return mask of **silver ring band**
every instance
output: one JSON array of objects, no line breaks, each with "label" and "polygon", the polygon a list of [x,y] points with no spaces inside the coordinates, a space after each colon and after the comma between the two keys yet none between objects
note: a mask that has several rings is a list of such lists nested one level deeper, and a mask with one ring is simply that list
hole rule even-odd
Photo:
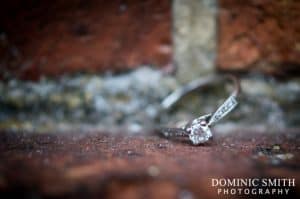
[{"label": "silver ring band", "polygon": [[[184,126],[180,128],[160,128],[159,132],[166,137],[187,137],[191,140],[193,144],[198,145],[206,142],[212,137],[212,133],[210,127],[212,126],[227,115],[238,105],[237,98],[240,92],[240,86],[239,82],[237,78],[233,76],[228,76],[233,82],[235,86],[235,89],[225,101],[223,104],[222,103],[212,115],[212,113],[201,116],[189,122]],[[208,79],[196,82],[194,81],[181,88],[180,88],[167,97],[162,103],[163,108],[169,108],[175,103],[184,95],[189,92],[204,85],[204,83],[210,83],[211,78]]]}]

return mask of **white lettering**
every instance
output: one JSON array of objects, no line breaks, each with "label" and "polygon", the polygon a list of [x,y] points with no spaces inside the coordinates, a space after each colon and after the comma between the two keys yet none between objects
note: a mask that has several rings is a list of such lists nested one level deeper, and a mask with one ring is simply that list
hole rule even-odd
[{"label": "white lettering", "polygon": [[231,179],[233,180],[228,179],[227,182],[228,180],[227,186],[236,186],[235,183],[235,179]]},{"label": "white lettering", "polygon": [[256,187],[259,186],[259,179],[256,178],[252,180],[252,186]]},{"label": "white lettering", "polygon": [[[286,195],[290,192],[290,188],[283,188],[286,187],[295,187],[295,178],[259,178],[219,178],[221,179],[216,178],[212,178],[211,181],[211,185],[212,187],[216,187],[218,195],[222,194],[227,195],[250,195],[248,194],[255,195],[279,195],[286,194]],[[258,187],[259,188],[254,188],[254,187]],[[261,188],[264,187],[266,188]]]},{"label": "white lettering", "polygon": [[261,182],[262,182],[262,187],[266,187],[267,185],[267,179],[263,178]]},{"label": "white lettering", "polygon": [[241,178],[240,183],[241,181],[240,186],[247,186],[247,179],[242,179]]},{"label": "white lettering", "polygon": [[224,194],[229,194],[229,190],[228,189],[224,189]]},{"label": "white lettering", "polygon": [[295,186],[295,178],[291,179],[288,179],[289,183],[288,182],[289,185],[288,186],[296,187]]},{"label": "white lettering", "polygon": [[230,192],[231,195],[235,195],[236,193],[236,189],[231,189]]},{"label": "white lettering", "polygon": [[286,195],[288,194],[289,190],[290,189],[285,189]]},{"label": "white lettering", "polygon": [[249,195],[250,191],[247,187],[245,190],[244,188],[244,194]]},{"label": "white lettering", "polygon": [[212,182],[212,186],[214,187],[218,185],[218,179],[214,179],[213,177]]},{"label": "white lettering", "polygon": [[242,190],[244,189],[241,188],[236,189],[238,190],[239,195],[243,194],[242,193]]},{"label": "white lettering", "polygon": [[276,186],[276,179],[268,179],[268,185],[271,186]]},{"label": "white lettering", "polygon": [[219,179],[219,185],[224,187],[225,185],[226,187],[226,179],[222,178],[223,179]]}]

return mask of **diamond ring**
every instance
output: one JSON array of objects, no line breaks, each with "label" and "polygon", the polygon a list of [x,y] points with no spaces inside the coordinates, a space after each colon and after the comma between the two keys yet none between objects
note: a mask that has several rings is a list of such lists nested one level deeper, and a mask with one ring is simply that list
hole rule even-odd
[{"label": "diamond ring", "polygon": [[[235,85],[235,90],[231,94],[225,101],[223,104],[222,103],[212,115],[212,113],[201,116],[193,120],[180,128],[160,128],[159,131],[166,137],[188,137],[193,144],[196,145],[204,143],[208,141],[212,138],[211,126],[215,124],[229,113],[236,107],[238,103],[237,101],[237,97],[240,91],[240,87],[239,82],[236,77],[230,76],[233,81]],[[178,93],[184,94],[187,92],[182,92],[187,90],[192,91],[188,89],[182,88],[180,92],[176,91],[164,100],[163,105],[169,106],[176,101],[173,99],[178,99],[183,96],[178,97]],[[189,84],[185,87],[191,87]],[[172,103],[168,102],[172,100]],[[195,89],[197,87],[194,85]]]}]

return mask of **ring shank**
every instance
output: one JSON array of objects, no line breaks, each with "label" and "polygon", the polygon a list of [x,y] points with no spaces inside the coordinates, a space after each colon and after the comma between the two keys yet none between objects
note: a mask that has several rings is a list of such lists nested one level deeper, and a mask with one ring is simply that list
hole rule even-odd
[{"label": "ring shank", "polygon": [[[234,89],[233,91],[223,104],[221,104],[213,114],[209,114],[201,116],[188,123],[185,127],[181,128],[160,128],[159,131],[166,137],[182,137],[189,136],[190,140],[195,144],[207,142],[205,141],[209,139],[203,140],[198,139],[196,142],[192,136],[199,138],[203,138],[203,135],[195,134],[194,131],[195,129],[202,128],[199,132],[205,133],[211,137],[210,127],[229,114],[238,104],[236,97],[240,94],[240,82],[235,76],[231,75],[225,75],[227,76],[220,77],[216,80],[223,80],[227,78],[231,79],[234,84]],[[178,101],[185,95],[190,92],[206,85],[210,83],[214,83],[211,81],[216,78],[208,77],[210,78],[196,80],[180,88],[175,91],[165,99],[162,103],[162,107],[167,109],[174,105]],[[204,121],[204,125],[200,123]],[[187,128],[192,127],[194,128]]]},{"label": "ring shank", "polygon": [[221,76],[217,75],[212,75],[194,80],[187,84],[177,89],[172,93],[169,95],[162,101],[161,106],[163,110],[167,110],[171,108],[174,105],[181,99],[186,95],[191,92],[197,90],[210,84],[214,84],[224,80],[225,79],[229,79],[233,82],[234,86],[234,90],[231,95],[235,96],[236,98],[239,94],[241,89],[240,88],[240,83],[237,77],[230,75]]}]

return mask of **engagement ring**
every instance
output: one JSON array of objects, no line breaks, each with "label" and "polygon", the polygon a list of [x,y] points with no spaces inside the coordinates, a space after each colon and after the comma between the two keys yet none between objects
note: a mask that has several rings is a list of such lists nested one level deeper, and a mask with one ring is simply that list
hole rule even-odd
[{"label": "engagement ring", "polygon": [[[213,114],[211,113],[201,116],[193,120],[180,128],[160,128],[159,131],[166,137],[188,137],[193,144],[196,145],[204,143],[208,141],[212,136],[211,127],[233,110],[237,106],[238,102],[237,101],[237,97],[240,91],[240,87],[239,82],[236,77],[230,76],[233,81],[235,85],[235,89],[231,94],[225,101]],[[175,103],[179,99],[188,92],[197,88],[205,84],[209,83],[214,79],[211,77],[204,80],[203,79],[199,82],[192,82],[184,87],[176,91],[170,95],[161,103],[164,108],[168,108]]]}]

